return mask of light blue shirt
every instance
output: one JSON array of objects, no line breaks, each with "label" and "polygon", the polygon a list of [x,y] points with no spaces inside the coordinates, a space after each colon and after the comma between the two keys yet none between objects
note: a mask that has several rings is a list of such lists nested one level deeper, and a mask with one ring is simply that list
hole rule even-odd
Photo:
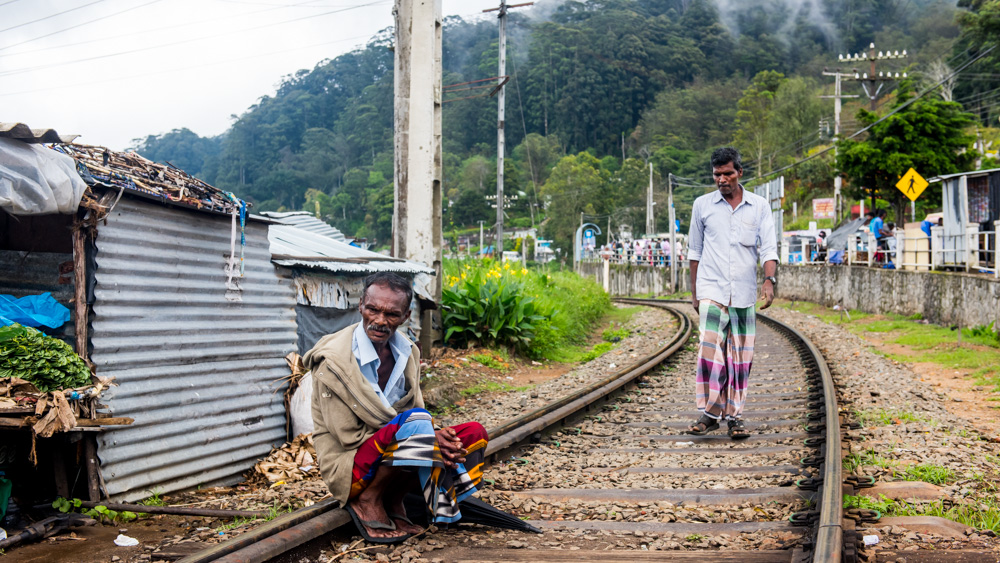
[{"label": "light blue shirt", "polygon": [[375,349],[364,329],[363,322],[358,324],[353,334],[352,343],[352,351],[362,373],[384,405],[391,409],[393,404],[402,399],[406,392],[405,385],[404,371],[408,360],[411,354],[411,342],[398,331],[394,332],[393,336],[389,341],[390,349],[395,359],[395,364],[388,380],[384,392],[378,385],[378,372],[381,362]]},{"label": "light blue shirt", "polygon": [[694,201],[689,238],[688,259],[699,262],[696,284],[697,299],[708,299],[724,305],[742,308],[753,306],[756,300],[756,266],[771,260],[778,261],[776,232],[772,212],[766,200],[744,188],[741,202],[734,210],[718,190],[700,197]]}]

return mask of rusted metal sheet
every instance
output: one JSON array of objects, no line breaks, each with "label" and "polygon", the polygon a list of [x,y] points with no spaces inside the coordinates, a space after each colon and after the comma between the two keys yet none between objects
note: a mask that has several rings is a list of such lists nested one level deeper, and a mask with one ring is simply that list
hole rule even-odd
[{"label": "rusted metal sheet", "polygon": [[[282,378],[289,374],[283,356],[296,349],[295,300],[289,281],[278,277],[270,260],[266,225],[253,221],[247,222],[243,277],[234,279],[236,289],[227,287],[226,265],[230,251],[231,222],[227,217],[178,209],[125,197],[98,229],[96,284],[91,343],[98,375],[115,377],[117,384],[104,397],[113,415],[133,417],[135,424],[101,434],[99,454],[106,491],[112,498],[131,500],[148,496],[151,490],[166,492],[209,482],[233,480],[285,438]],[[236,255],[240,253],[239,233],[236,234]]]},{"label": "rusted metal sheet", "polygon": [[364,287],[364,279],[360,277],[336,277],[313,273],[306,275],[296,273],[291,276],[297,304],[317,307],[346,309],[353,309],[357,307]]}]

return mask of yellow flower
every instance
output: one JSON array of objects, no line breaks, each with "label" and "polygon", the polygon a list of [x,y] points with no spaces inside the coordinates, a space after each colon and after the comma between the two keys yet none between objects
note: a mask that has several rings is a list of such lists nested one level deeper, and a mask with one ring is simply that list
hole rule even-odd
[{"label": "yellow flower", "polygon": [[524,268],[521,269],[521,274],[524,275],[525,275],[529,272]]},{"label": "yellow flower", "polygon": [[465,280],[467,276],[465,272],[461,273],[461,279]]}]

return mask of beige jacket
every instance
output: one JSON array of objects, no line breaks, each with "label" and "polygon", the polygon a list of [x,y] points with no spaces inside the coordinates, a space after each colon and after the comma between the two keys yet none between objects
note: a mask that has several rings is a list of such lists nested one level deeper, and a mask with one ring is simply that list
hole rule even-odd
[{"label": "beige jacket", "polygon": [[419,351],[414,345],[404,371],[406,394],[390,409],[385,407],[363,375],[352,352],[352,339],[357,323],[334,334],[323,337],[304,357],[304,364],[313,374],[312,414],[315,426],[313,436],[321,474],[334,498],[344,505],[350,495],[354,455],[363,443],[399,413],[412,408],[423,408],[424,404],[419,386]]}]

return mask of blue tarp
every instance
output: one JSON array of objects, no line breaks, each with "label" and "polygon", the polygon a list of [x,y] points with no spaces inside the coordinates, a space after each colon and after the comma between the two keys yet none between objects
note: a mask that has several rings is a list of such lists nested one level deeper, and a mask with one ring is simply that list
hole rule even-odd
[{"label": "blue tarp", "polygon": [[67,322],[71,317],[69,309],[54,299],[48,292],[38,295],[31,295],[20,298],[15,298],[11,295],[0,295],[0,323],[6,326],[16,323],[30,327],[44,326],[53,329],[58,328]]}]

